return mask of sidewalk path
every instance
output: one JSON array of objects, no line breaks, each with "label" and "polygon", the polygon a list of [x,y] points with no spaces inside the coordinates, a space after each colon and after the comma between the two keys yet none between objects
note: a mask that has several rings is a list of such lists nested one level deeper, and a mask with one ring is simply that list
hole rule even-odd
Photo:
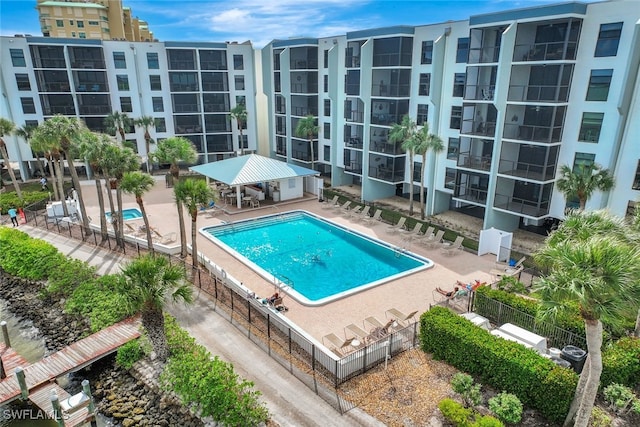
[{"label": "sidewalk path", "polygon": [[[371,426],[385,426],[381,422],[356,408],[342,416],[335,410],[260,349],[252,343],[236,328],[214,311],[212,302],[203,295],[199,295],[193,305],[169,305],[168,310],[191,335],[214,355],[232,363],[237,373],[242,377],[255,383],[256,389],[260,391],[273,420],[282,426],[324,426],[328,427]],[[99,274],[114,274],[119,272],[121,263],[126,262],[127,257],[82,243],[76,240],[24,224],[20,229],[33,237],[47,241],[55,246],[63,253],[72,257],[83,260],[98,268]]]}]

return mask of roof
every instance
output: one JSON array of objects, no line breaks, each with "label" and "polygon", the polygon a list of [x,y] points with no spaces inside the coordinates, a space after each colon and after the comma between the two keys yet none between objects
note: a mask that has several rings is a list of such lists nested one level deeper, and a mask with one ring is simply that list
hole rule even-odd
[{"label": "roof", "polygon": [[67,7],[92,8],[105,9],[109,9],[103,5],[92,3],[66,2],[60,1],[46,1],[41,3],[36,6]]},{"label": "roof", "polygon": [[242,185],[272,181],[296,177],[309,176],[319,174],[319,172],[314,170],[294,165],[274,159],[254,154],[241,156],[191,167],[189,169],[216,180],[231,185]]}]

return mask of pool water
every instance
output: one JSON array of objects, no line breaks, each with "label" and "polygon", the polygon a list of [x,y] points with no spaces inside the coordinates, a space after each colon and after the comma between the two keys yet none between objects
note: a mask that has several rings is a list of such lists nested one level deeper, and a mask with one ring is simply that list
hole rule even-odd
[{"label": "pool water", "polygon": [[270,216],[202,229],[203,234],[236,256],[270,281],[276,280],[291,288],[287,291],[302,303],[309,305],[320,305],[402,276],[433,266],[431,261],[335,224],[304,211],[294,211],[285,214]]},{"label": "pool water", "polygon": [[[124,209],[122,212],[123,217],[123,221],[133,220],[140,219],[142,218],[142,214],[140,210],[136,208],[131,208],[129,209]],[[109,221],[110,220],[112,215],[111,212],[106,212],[105,215]]]}]

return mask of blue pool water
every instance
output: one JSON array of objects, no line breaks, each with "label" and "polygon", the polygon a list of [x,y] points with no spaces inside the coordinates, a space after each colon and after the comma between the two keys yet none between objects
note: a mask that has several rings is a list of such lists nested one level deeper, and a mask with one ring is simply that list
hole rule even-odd
[{"label": "blue pool water", "polygon": [[[140,210],[136,208],[132,208],[128,209],[124,209],[122,212],[123,217],[123,221],[139,219],[142,218],[142,214]],[[110,219],[111,221],[111,212],[106,212],[105,215],[109,221]]]},{"label": "blue pool water", "polygon": [[202,228],[203,234],[253,268],[270,281],[275,279],[285,285],[290,285],[290,294],[305,305],[320,305],[402,276],[434,266],[430,260],[395,248],[381,241],[365,236],[304,211],[294,211],[285,214],[268,216],[219,226]]}]

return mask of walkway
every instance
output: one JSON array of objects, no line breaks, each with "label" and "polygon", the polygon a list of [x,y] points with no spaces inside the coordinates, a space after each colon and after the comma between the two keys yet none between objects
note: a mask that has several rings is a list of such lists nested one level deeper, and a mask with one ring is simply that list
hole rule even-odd
[{"label": "walkway", "polygon": [[[215,312],[214,305],[205,295],[199,294],[193,305],[169,305],[169,311],[190,334],[213,354],[233,364],[235,370],[242,377],[254,383],[256,389],[260,391],[273,420],[282,427],[295,426],[357,427],[361,426],[384,427],[381,422],[356,408],[342,416],[315,393],[297,380],[290,373],[263,351],[252,343],[235,327]],[[97,248],[85,246],[81,242],[44,230],[25,225],[19,228],[34,237],[50,242],[66,255],[87,261],[91,265],[98,267],[100,272],[118,273],[120,264],[127,261],[127,257]]]},{"label": "walkway", "polygon": [[[53,390],[57,392],[60,402],[71,396],[53,382],[57,378],[85,367],[105,356],[115,351],[122,345],[140,336],[138,322],[132,319],[128,319],[104,329],[30,365],[27,361],[10,348],[5,351],[4,344],[0,349],[3,355],[3,360],[7,377],[0,382],[0,406],[17,399],[21,394],[21,389],[15,374],[16,367],[23,367],[26,382],[29,393],[29,399],[48,414],[52,413],[50,397]],[[84,423],[88,415],[88,410],[84,409],[71,414],[64,420],[67,427]]]}]

